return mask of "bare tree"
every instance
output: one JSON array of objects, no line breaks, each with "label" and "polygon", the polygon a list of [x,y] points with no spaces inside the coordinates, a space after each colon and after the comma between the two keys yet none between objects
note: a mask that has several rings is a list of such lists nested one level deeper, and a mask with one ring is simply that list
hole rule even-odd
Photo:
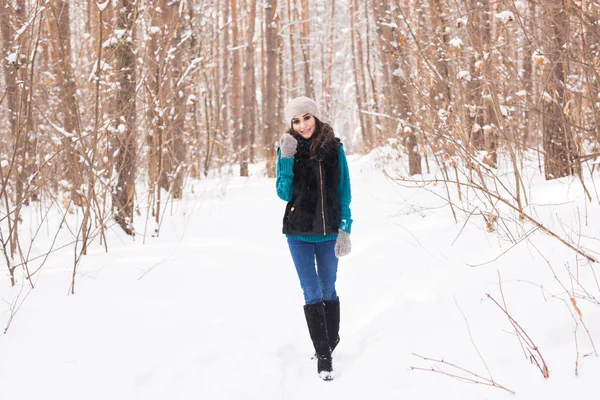
[{"label": "bare tree", "polygon": [[409,120],[413,113],[409,93],[409,87],[406,77],[409,73],[411,67],[406,63],[407,55],[403,49],[406,43],[406,37],[399,31],[397,22],[390,16],[397,14],[397,6],[388,7],[381,1],[375,1],[373,8],[377,25],[378,41],[380,45],[380,50],[379,54],[382,61],[382,66],[384,81],[391,84],[383,85],[384,99],[382,106],[393,122],[393,126],[388,125],[389,132],[399,136],[408,153],[409,163],[409,175],[421,174],[421,157],[413,124]]},{"label": "bare tree", "polygon": [[544,92],[541,99],[543,114],[543,142],[545,155],[544,162],[546,179],[553,179],[576,174],[580,168],[576,161],[578,153],[569,122],[569,109],[571,102],[567,95],[566,82],[568,71],[567,53],[565,47],[570,25],[569,16],[570,3],[563,0],[549,0],[544,3],[543,8],[546,43],[545,57],[548,61],[544,75]]}]

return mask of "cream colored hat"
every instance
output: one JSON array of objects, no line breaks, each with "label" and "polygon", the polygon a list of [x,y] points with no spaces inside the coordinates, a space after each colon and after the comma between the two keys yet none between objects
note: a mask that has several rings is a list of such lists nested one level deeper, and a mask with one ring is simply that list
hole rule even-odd
[{"label": "cream colored hat", "polygon": [[309,113],[321,121],[321,115],[317,103],[313,100],[305,96],[301,96],[290,100],[285,109],[285,116],[287,123],[291,125],[291,122],[295,115]]}]

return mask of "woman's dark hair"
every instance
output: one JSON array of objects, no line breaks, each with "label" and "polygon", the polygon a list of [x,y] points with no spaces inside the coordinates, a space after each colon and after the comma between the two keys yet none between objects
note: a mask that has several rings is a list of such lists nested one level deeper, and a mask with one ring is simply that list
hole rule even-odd
[{"label": "woman's dark hair", "polygon": [[[314,159],[322,161],[324,157],[324,152],[321,150],[331,143],[336,138],[332,127],[327,123],[321,121],[317,118],[313,116],[315,120],[315,130],[312,137],[310,139],[310,159]],[[288,133],[300,140],[305,140],[290,126]]]}]

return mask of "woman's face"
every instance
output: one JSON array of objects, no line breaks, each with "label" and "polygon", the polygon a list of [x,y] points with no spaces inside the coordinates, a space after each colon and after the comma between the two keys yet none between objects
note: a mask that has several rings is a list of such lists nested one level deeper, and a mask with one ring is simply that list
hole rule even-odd
[{"label": "woman's face", "polygon": [[307,113],[305,114],[299,114],[295,116],[292,120],[292,126],[295,132],[305,139],[310,139],[314,133],[316,125],[316,121],[312,114]]}]

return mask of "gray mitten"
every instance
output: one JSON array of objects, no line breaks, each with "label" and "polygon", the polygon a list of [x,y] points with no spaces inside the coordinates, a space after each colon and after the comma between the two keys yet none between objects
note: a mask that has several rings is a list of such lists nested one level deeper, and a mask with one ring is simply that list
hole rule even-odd
[{"label": "gray mitten", "polygon": [[297,149],[297,140],[288,133],[284,133],[280,138],[280,142],[281,158],[289,158],[294,157]]},{"label": "gray mitten", "polygon": [[340,229],[338,235],[335,245],[335,255],[339,258],[343,256],[348,255],[351,251],[351,247],[350,234]]}]

